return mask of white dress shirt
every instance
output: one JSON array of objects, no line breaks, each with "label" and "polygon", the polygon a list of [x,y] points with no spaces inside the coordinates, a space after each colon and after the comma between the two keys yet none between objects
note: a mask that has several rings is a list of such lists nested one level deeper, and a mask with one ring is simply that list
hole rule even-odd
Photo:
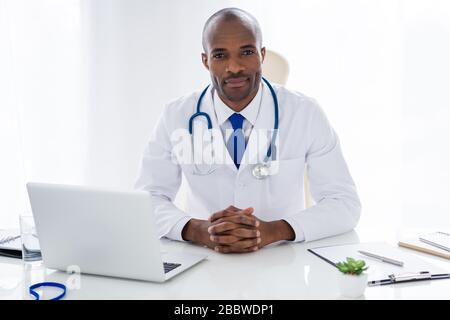
[{"label": "white dress shirt", "polygon": [[[213,98],[213,102],[215,114],[223,136],[224,138],[224,142],[226,145],[233,131],[233,129],[229,117],[236,112],[224,103],[219,96],[216,90],[214,90]],[[241,112],[237,112],[241,114],[244,118],[242,129],[245,137],[246,143],[247,144],[253,127],[256,122],[259,112],[261,103],[262,93],[261,84],[256,95],[252,100]],[[231,155],[233,153],[229,150],[228,150]]]}]

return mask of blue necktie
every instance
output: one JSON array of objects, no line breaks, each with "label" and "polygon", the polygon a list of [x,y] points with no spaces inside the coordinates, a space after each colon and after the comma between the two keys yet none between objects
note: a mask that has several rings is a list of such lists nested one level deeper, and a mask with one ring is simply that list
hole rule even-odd
[{"label": "blue necktie", "polygon": [[243,122],[245,118],[241,114],[235,113],[228,118],[233,128],[234,132],[230,137],[227,143],[227,147],[234,162],[238,170],[246,147],[245,141],[245,137],[242,128]]}]

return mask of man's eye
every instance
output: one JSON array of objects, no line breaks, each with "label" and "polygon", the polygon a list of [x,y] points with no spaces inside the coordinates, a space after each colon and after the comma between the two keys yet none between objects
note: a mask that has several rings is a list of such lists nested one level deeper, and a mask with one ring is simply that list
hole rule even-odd
[{"label": "man's eye", "polygon": [[215,53],[217,54],[213,54],[213,58],[216,59],[221,59],[225,56],[224,55],[223,53]]},{"label": "man's eye", "polygon": [[243,53],[243,55],[251,55],[255,53],[255,51],[253,50],[245,50],[241,53]]}]

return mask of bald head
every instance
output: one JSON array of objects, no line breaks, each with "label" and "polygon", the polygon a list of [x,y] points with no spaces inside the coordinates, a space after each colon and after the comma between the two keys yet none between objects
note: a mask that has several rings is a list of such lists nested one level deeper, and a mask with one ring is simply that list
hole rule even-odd
[{"label": "bald head", "polygon": [[218,11],[208,18],[204,26],[202,36],[202,42],[204,53],[208,51],[210,39],[214,37],[214,33],[220,31],[220,25],[223,23],[234,22],[240,24],[251,32],[254,36],[260,49],[262,45],[262,34],[261,29],[257,20],[249,13],[241,9],[237,8],[225,8]]},{"label": "bald head", "polygon": [[254,17],[248,13],[240,9],[234,8],[226,8],[217,12],[210,17],[205,24],[203,32],[203,44],[204,52],[201,54],[203,66],[210,72],[212,83],[219,96],[225,104],[237,112],[246,107],[256,94],[260,85],[262,74],[262,64],[264,60],[265,50],[262,46],[262,40],[260,26]]}]

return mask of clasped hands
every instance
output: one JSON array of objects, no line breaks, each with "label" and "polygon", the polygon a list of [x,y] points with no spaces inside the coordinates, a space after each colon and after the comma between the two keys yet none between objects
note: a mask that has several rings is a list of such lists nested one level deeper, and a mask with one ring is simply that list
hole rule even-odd
[{"label": "clasped hands", "polygon": [[[243,210],[231,206],[226,209],[213,214],[209,218],[210,225],[207,230],[209,235],[209,240],[212,242],[211,245],[215,251],[224,253],[235,252],[250,252],[255,251],[264,246],[262,243],[262,238],[266,238],[267,234],[262,234],[260,229],[263,222],[253,215],[252,214],[254,209],[250,207]],[[263,240],[267,243],[267,238]]]},{"label": "clasped hands", "polygon": [[231,206],[227,208],[211,215],[207,221],[203,220],[191,219],[184,228],[182,235],[183,239],[204,245],[221,253],[242,253],[255,251],[271,243],[282,240],[293,240],[295,236],[294,232],[290,225],[284,220],[279,220],[267,222],[259,219],[253,215],[254,209],[250,207],[245,209],[241,209]]}]

